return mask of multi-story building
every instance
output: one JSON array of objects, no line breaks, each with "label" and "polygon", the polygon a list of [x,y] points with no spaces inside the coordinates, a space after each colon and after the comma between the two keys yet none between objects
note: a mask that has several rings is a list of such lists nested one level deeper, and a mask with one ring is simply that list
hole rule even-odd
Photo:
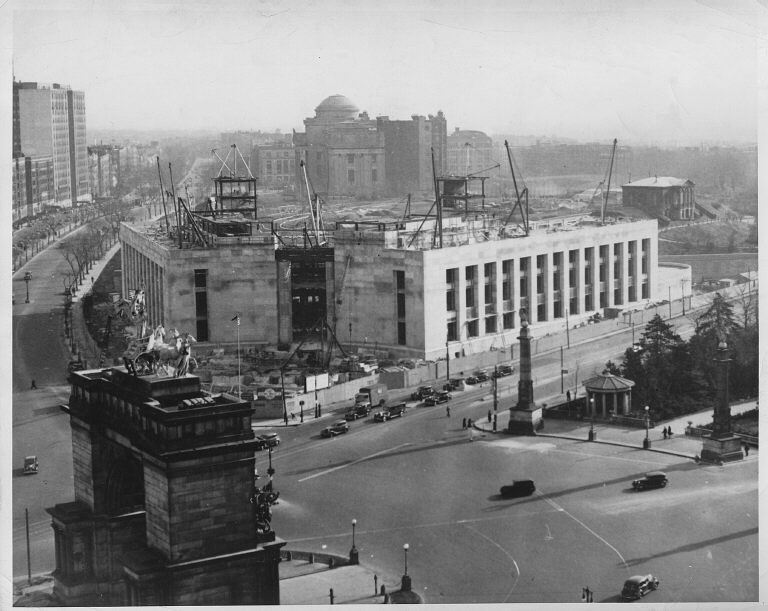
[{"label": "multi-story building", "polygon": [[294,187],[297,179],[294,149],[290,142],[282,141],[257,145],[254,149],[254,154],[252,158],[256,162],[251,165],[251,171],[258,177],[260,185],[269,188],[277,188]]},{"label": "multi-story building", "polygon": [[304,119],[305,133],[295,133],[293,141],[295,149],[297,172],[297,189],[306,191],[303,173],[299,170],[301,162],[305,162],[311,189],[326,198],[346,196],[364,198],[377,198],[384,194],[385,161],[383,136],[377,129],[376,120],[370,120],[366,112],[360,113],[358,107],[343,95],[333,95],[322,101],[315,110],[315,117]]},{"label": "multi-story building", "polygon": [[[391,120],[386,116],[377,117],[377,130],[384,135],[387,195],[400,196],[406,193],[434,194],[434,174],[442,175],[445,170],[446,146],[446,121],[441,110],[437,114],[426,117],[414,114],[410,120]],[[432,151],[434,151],[434,172],[432,165]]]},{"label": "multi-story building", "polygon": [[622,185],[622,205],[640,208],[647,213],[663,220],[690,220],[694,218],[695,201],[694,190],[694,183],[689,180],[670,177],[653,176]]},{"label": "multi-story building", "polygon": [[57,205],[68,206],[79,200],[89,201],[88,170],[84,94],[59,84],[45,85],[33,82],[13,82],[14,97],[19,106],[14,105],[14,111],[18,111],[19,146],[24,155],[33,158],[51,156],[53,161],[54,198]]},{"label": "multi-story building", "polygon": [[52,156],[27,157],[22,156],[13,159],[12,172],[12,222],[16,222],[41,213],[48,206],[54,205],[54,181],[53,160]]},{"label": "multi-story building", "polygon": [[[305,132],[293,134],[297,164],[305,161],[312,190],[327,197],[346,196],[375,199],[386,195],[399,196],[409,193],[432,194],[434,187],[431,150],[434,150],[435,170],[438,175],[444,173],[446,165],[447,127],[442,111],[430,116],[413,115],[410,120],[391,120],[386,115],[373,120],[346,97],[338,94],[326,98],[315,110],[315,117],[304,119]],[[297,186],[303,188],[303,173],[297,169]]]},{"label": "multi-story building", "polygon": [[145,286],[151,323],[190,332],[202,342],[235,342],[237,329],[230,320],[239,311],[241,341],[268,344],[289,343],[303,337],[323,319],[351,346],[374,342],[394,355],[434,359],[445,354],[447,340],[453,352],[488,350],[496,342],[512,343],[519,329],[519,310],[525,309],[532,324],[543,333],[562,329],[569,315],[572,323],[609,308],[624,309],[655,299],[657,294],[657,221],[645,220],[604,225],[567,223],[563,220],[533,225],[529,236],[520,236],[494,216],[480,214],[444,217],[438,240],[436,219],[386,223],[342,222],[315,248],[291,247],[285,236],[278,238],[261,222],[240,218],[199,218],[196,224],[207,244],[178,246],[166,238],[126,224],[121,227],[123,290]]},{"label": "multi-story building", "polygon": [[493,160],[494,152],[492,139],[481,131],[469,130],[461,130],[457,127],[447,138],[447,171],[452,174],[461,175],[469,175],[487,171],[495,164]]}]

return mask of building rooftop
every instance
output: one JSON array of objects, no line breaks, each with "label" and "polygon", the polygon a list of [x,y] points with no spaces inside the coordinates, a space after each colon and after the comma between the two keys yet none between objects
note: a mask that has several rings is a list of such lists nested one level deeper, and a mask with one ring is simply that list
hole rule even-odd
[{"label": "building rooftop", "polygon": [[690,180],[672,177],[658,176],[654,176],[624,184],[623,187],[656,187],[665,188],[679,186],[694,185]]}]

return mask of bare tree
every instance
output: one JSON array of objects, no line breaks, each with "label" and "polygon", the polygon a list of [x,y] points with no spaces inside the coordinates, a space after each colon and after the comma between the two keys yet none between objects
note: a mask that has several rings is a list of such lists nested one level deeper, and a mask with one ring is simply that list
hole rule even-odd
[{"label": "bare tree", "polygon": [[752,286],[752,281],[748,280],[747,282],[737,285],[736,290],[736,301],[741,311],[739,317],[742,328],[746,329],[757,325],[758,321],[758,292]]}]

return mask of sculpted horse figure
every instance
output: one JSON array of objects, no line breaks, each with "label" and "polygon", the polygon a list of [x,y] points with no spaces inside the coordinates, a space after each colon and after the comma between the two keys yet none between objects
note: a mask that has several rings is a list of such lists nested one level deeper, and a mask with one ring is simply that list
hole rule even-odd
[{"label": "sculpted horse figure", "polygon": [[135,337],[142,338],[146,332],[146,297],[144,289],[138,289],[133,292],[131,299],[122,298],[114,304],[115,315],[135,325]]},{"label": "sculpted horse figure", "polygon": [[198,365],[191,355],[191,344],[196,342],[195,338],[188,333],[179,333],[177,329],[172,328],[167,332],[172,341],[166,342],[166,332],[163,326],[159,325],[150,336],[147,345],[146,350],[135,359],[137,368],[143,371],[149,371],[156,372],[160,363],[175,362],[175,376],[180,377],[193,370]]}]

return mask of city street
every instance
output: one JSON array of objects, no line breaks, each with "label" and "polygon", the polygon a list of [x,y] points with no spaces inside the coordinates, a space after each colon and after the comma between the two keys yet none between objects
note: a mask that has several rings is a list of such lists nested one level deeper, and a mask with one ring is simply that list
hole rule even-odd
[{"label": "city street", "polygon": [[[558,439],[515,438],[471,433],[462,429],[460,419],[468,415],[483,416],[470,397],[453,401],[451,419],[442,407],[412,407],[404,418],[386,423],[356,421],[347,435],[322,441],[308,428],[292,429],[272,459],[277,471],[275,486],[281,491],[280,504],[275,507],[273,526],[292,548],[347,554],[351,546],[351,519],[357,519],[356,542],[361,561],[391,578],[403,573],[404,543],[409,543],[408,568],[416,590],[431,603],[578,602],[583,586],[592,589],[598,602],[617,601],[622,582],[631,575],[650,572],[661,578],[662,588],[648,597],[649,602],[752,600],[757,598],[758,501],[756,460],[720,467],[701,467],[681,458],[634,449]],[[498,488],[517,478],[533,478],[538,488],[533,497],[501,501]],[[671,482],[666,489],[632,492],[631,481],[648,470],[666,470]]]}]

